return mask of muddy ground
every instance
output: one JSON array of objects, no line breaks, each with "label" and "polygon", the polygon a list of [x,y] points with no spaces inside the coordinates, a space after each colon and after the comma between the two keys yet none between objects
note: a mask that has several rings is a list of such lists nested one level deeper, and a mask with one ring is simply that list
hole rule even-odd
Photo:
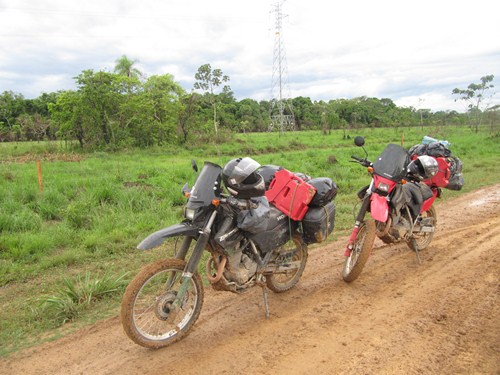
[{"label": "muddy ground", "polygon": [[0,361],[0,373],[9,374],[244,374],[500,374],[500,307],[499,303],[500,245],[500,184],[463,195],[453,200],[436,205],[438,214],[438,231],[430,247],[421,253],[422,264],[418,265],[414,254],[404,244],[387,246],[379,242],[359,279],[348,285],[340,277],[346,238],[340,238],[327,246],[312,248],[303,278],[293,290],[282,294],[269,293],[270,319],[265,319],[261,289],[256,288],[241,296],[206,288],[205,303],[199,319],[190,335],[182,341],[170,347],[155,351],[145,349],[132,343],[124,334],[118,317],[101,322],[62,339],[25,350]]}]

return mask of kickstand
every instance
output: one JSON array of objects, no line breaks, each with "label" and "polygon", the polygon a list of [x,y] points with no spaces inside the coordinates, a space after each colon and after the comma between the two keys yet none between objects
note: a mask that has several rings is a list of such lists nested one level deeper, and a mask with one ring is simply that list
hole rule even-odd
[{"label": "kickstand", "polygon": [[412,239],[412,242],[413,248],[416,254],[417,260],[419,265],[421,265],[421,260],[420,258],[418,246],[415,239]]},{"label": "kickstand", "polygon": [[262,285],[263,297],[264,301],[265,313],[266,318],[268,319],[270,316],[268,301],[267,289],[266,285]]}]

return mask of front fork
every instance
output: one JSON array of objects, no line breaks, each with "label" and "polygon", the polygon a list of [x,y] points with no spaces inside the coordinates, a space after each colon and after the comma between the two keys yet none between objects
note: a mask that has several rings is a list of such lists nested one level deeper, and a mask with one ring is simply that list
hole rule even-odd
[{"label": "front fork", "polygon": [[[171,312],[171,318],[175,317],[175,313],[181,305],[190,283],[193,276],[196,271],[204,250],[209,240],[212,228],[217,212],[214,210],[204,228],[200,230],[199,235],[191,256],[189,259],[181,278],[181,285],[177,293],[176,298],[172,304]],[[179,250],[176,255],[176,258],[184,259],[192,239],[186,237],[183,241]]]},{"label": "front fork", "polygon": [[362,202],[360,209],[356,218],[355,225],[351,234],[345,251],[343,256],[350,256],[356,240],[359,229],[362,223],[367,212],[371,202],[370,199],[371,194],[366,194]]}]

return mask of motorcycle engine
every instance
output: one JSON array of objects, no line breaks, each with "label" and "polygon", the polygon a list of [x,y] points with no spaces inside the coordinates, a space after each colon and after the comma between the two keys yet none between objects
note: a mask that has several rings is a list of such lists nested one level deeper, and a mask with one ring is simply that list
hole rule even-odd
[{"label": "motorcycle engine", "polygon": [[250,280],[255,273],[257,268],[257,264],[240,249],[238,249],[228,257],[228,261],[223,274],[228,281],[232,281],[240,285],[245,283]]},{"label": "motorcycle engine", "polygon": [[411,229],[411,225],[409,221],[405,218],[401,216],[398,222],[393,224],[388,233],[397,239],[399,239],[404,238],[407,232],[408,233]]}]

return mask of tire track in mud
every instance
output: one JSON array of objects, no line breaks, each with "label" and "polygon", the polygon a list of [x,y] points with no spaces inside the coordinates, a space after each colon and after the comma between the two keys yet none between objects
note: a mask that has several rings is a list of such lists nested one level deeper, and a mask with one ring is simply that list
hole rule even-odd
[{"label": "tire track in mud", "polygon": [[187,374],[217,373],[222,374],[303,374],[311,371],[317,374],[464,374],[468,373],[495,374],[500,372],[499,288],[500,198],[497,185],[437,205],[439,225],[438,231],[429,247],[421,252],[422,265],[418,265],[415,255],[405,244],[385,245],[378,243],[359,279],[350,284],[344,283],[340,275],[346,238],[341,238],[325,246],[311,248],[308,264],[301,280],[295,288],[283,294],[268,293],[272,318],[265,319],[261,289],[257,287],[240,296],[229,293],[216,293],[207,287],[204,306],[191,334],[182,341],[168,348],[152,351],[139,347],[126,338],[117,318],[110,319],[65,338],[24,351],[0,362],[0,372],[11,374],[144,374],[169,372]]}]

